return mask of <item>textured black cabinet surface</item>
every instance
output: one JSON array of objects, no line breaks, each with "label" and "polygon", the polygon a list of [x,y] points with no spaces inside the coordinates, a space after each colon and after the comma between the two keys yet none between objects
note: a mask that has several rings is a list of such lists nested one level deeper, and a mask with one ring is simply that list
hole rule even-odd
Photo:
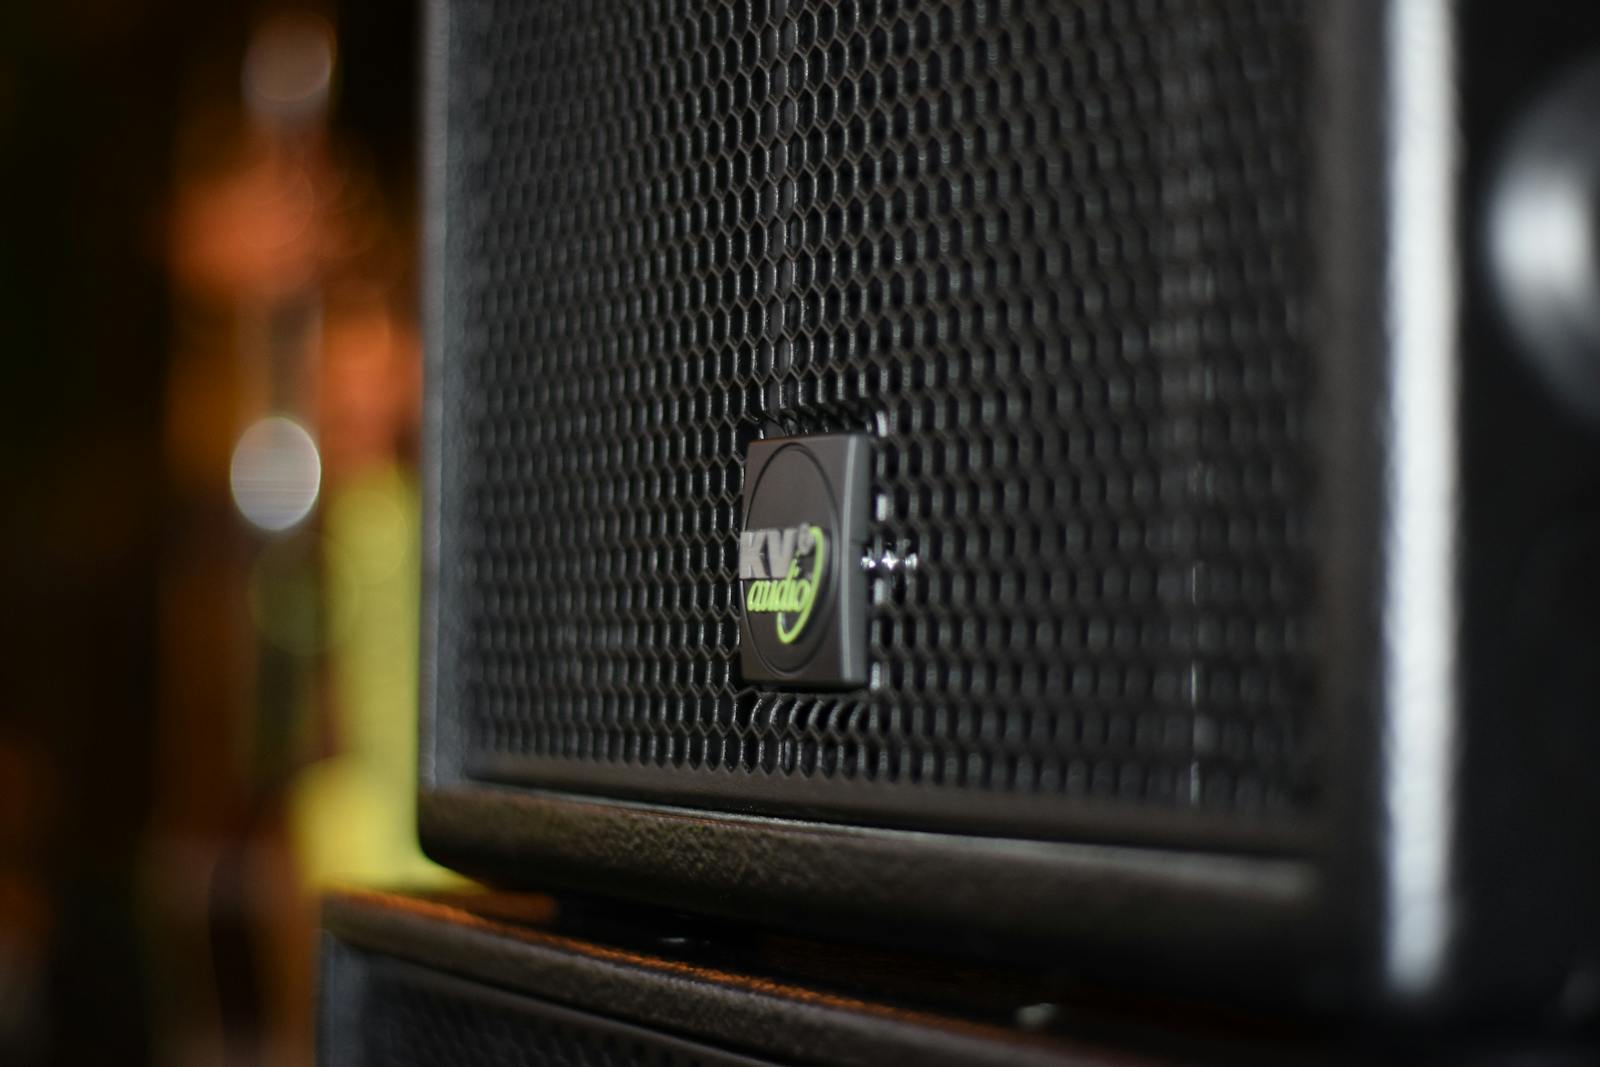
[{"label": "textured black cabinet surface", "polygon": [[1576,1064],[1593,1062],[1593,1052],[1579,1044],[1540,1045],[1490,1028],[1403,1031],[1356,1028],[1341,1022],[1228,1011],[1196,1001],[1127,996],[1084,982],[1062,966],[1047,970],[974,965],[938,952],[905,953],[816,940],[675,913],[570,897],[474,891],[431,895],[368,892],[335,894],[325,900],[320,1042],[321,1062],[339,1067],[584,1064],[879,1064],[1117,1064],[1129,1067],[1186,1064]]}]

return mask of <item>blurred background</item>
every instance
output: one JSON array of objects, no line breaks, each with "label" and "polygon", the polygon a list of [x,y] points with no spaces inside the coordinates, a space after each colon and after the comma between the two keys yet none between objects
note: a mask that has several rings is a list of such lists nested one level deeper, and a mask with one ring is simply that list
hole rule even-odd
[{"label": "blurred background", "polygon": [[343,0],[291,5],[162,0],[21,0],[0,6],[0,351],[5,370],[2,660],[0,664],[0,1063],[296,1064],[310,1062],[317,891],[345,881],[423,884],[447,879],[417,853],[413,830],[420,360],[416,319],[418,10],[407,0]]}]

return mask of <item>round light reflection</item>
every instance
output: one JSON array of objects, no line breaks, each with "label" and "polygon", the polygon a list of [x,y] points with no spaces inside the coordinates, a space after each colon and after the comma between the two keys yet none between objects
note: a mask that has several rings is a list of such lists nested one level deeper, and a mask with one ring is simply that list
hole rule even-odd
[{"label": "round light reflection", "polygon": [[230,481],[233,498],[242,516],[257,528],[271,532],[287,530],[303,520],[314,507],[320,490],[321,462],[319,451],[309,433],[295,421],[283,416],[270,416],[257,421],[242,434],[233,452]]},{"label": "round light reflection", "polygon": [[242,76],[245,99],[253,111],[264,117],[292,121],[320,114],[326,104],[334,68],[335,42],[332,26],[316,15],[288,13],[271,17],[255,30],[248,46]]}]

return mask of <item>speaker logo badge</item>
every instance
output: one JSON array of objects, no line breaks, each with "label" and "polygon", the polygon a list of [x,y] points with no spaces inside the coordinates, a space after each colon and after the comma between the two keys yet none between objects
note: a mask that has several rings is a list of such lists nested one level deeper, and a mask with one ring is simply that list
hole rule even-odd
[{"label": "speaker logo badge", "polygon": [[827,562],[827,534],[817,525],[805,525],[779,530],[745,531],[741,536],[740,559],[740,578],[745,584],[745,611],[756,614],[777,614],[776,633],[780,644],[791,644],[801,635],[810,619]]},{"label": "speaker logo badge", "polygon": [[870,438],[859,434],[835,434],[763,440],[751,444],[746,471],[743,526],[738,543],[741,666],[745,681],[802,688],[852,688],[866,683],[866,576],[860,564],[865,546],[870,473]]}]

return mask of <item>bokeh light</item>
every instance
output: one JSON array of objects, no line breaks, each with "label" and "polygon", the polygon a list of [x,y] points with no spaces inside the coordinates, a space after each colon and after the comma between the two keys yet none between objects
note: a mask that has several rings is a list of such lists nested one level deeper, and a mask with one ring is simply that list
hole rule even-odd
[{"label": "bokeh light", "polygon": [[279,532],[292,528],[307,517],[315,505],[321,486],[321,458],[316,444],[306,429],[290,418],[274,415],[255,422],[241,436],[234,450],[230,472],[230,485],[234,501],[241,515],[254,526],[267,532]]}]

